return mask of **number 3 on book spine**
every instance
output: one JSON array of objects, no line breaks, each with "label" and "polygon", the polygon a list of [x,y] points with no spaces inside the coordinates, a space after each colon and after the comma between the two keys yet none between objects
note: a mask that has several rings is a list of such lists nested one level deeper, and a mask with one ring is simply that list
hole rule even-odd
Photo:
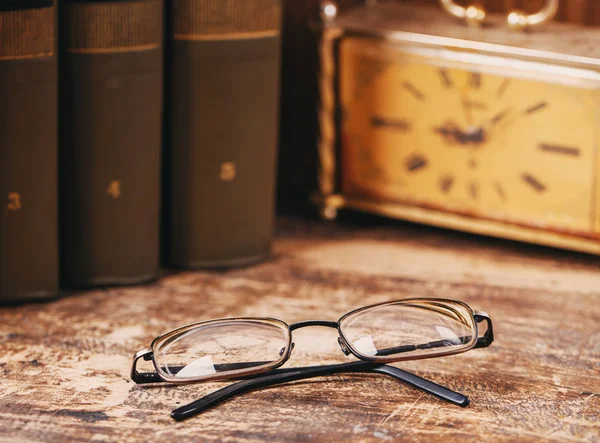
[{"label": "number 3 on book spine", "polygon": [[57,61],[55,47],[55,6],[52,0],[20,1],[0,0],[0,302],[22,302],[55,296],[58,291],[58,231],[57,194],[58,190],[57,165]]},{"label": "number 3 on book spine", "polygon": [[15,192],[12,192],[8,194],[8,201],[7,210],[12,211],[16,211],[22,208],[21,198],[20,194]]}]

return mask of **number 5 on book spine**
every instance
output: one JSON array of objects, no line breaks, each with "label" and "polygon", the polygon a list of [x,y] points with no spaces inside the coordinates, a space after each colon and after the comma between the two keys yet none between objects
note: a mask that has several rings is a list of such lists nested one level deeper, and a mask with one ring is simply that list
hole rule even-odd
[{"label": "number 5 on book spine", "polygon": [[111,181],[107,189],[107,193],[114,199],[118,199],[121,195],[121,181],[119,180],[114,180],[112,181]]}]

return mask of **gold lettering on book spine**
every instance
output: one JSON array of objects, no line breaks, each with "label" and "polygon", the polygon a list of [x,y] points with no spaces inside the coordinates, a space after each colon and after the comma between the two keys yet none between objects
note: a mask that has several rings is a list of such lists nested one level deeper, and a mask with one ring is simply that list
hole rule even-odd
[{"label": "gold lettering on book spine", "polygon": [[116,199],[120,198],[121,194],[121,181],[119,180],[115,180],[111,181],[107,189],[107,193],[114,199]]},{"label": "gold lettering on book spine", "polygon": [[220,176],[221,180],[226,181],[231,181],[235,179],[237,173],[236,171],[236,167],[235,163],[231,162],[225,162],[221,165]]},{"label": "gold lettering on book spine", "polygon": [[7,209],[10,211],[16,211],[22,208],[21,195],[16,192],[12,192],[8,194],[8,202]]}]

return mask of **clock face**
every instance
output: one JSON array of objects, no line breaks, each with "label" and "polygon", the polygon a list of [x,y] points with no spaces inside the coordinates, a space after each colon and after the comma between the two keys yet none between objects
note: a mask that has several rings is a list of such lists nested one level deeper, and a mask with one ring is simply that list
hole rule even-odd
[{"label": "clock face", "polygon": [[598,117],[599,81],[573,76],[573,71],[548,71],[543,65],[470,54],[462,55],[440,50],[425,54],[377,40],[349,38],[343,41],[340,50],[340,97],[342,107],[341,184],[343,193],[352,198],[407,204],[548,229],[584,233],[598,232]]}]

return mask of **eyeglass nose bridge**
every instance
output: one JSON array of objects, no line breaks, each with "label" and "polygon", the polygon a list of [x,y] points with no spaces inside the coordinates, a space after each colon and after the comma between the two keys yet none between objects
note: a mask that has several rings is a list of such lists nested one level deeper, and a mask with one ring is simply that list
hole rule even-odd
[{"label": "eyeglass nose bridge", "polygon": [[[290,325],[290,331],[293,331],[302,328],[314,326],[319,326],[332,328],[338,330],[339,334],[339,322],[312,320],[295,323]],[[344,340],[338,335],[338,343],[343,353],[348,357],[351,353],[351,352]],[[293,342],[292,345],[293,348]]]},{"label": "eyeglass nose bridge", "polygon": [[290,331],[293,331],[302,328],[314,326],[319,326],[333,328],[339,330],[339,323],[331,321],[313,320],[308,320],[310,321],[305,321],[294,323],[289,326]]}]

